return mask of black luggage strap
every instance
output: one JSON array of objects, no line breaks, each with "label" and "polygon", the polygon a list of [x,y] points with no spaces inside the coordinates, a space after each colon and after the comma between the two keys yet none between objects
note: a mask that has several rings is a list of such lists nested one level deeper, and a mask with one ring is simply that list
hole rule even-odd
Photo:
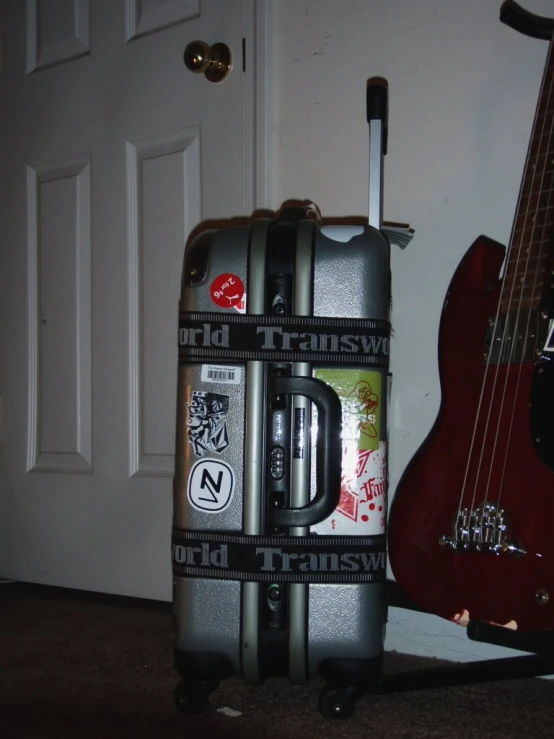
[{"label": "black luggage strap", "polygon": [[233,314],[228,312],[180,312],[178,335],[179,357],[180,363],[210,361],[233,363],[257,360],[269,361],[323,363],[327,365],[370,365],[387,369],[389,358],[390,323],[384,320],[303,316],[284,316]]},{"label": "black luggage strap", "polygon": [[385,535],[356,537],[338,536],[315,536],[297,537],[275,536],[248,536],[227,532],[209,532],[173,530],[172,545],[173,572],[174,576],[274,583],[343,583],[347,584],[385,582],[386,554]]}]

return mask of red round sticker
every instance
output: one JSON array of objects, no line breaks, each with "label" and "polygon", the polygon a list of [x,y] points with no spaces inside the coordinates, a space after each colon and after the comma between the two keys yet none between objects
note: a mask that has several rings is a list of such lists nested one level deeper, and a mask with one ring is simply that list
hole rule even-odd
[{"label": "red round sticker", "polygon": [[230,308],[239,304],[243,297],[244,293],[244,285],[241,279],[237,276],[233,274],[228,273],[220,275],[213,280],[210,290],[210,294],[213,301],[216,305],[222,308]]}]

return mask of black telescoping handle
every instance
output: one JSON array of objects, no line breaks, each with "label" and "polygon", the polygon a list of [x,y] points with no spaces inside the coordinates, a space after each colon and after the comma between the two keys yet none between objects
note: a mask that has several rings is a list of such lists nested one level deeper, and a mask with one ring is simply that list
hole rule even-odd
[{"label": "black telescoping handle", "polygon": [[270,392],[275,395],[301,395],[306,397],[316,405],[318,412],[318,433],[316,447],[316,494],[309,504],[300,508],[276,508],[271,510],[269,515],[272,524],[279,527],[310,526],[326,519],[337,508],[340,498],[342,459],[342,440],[341,435],[342,413],[341,401],[333,388],[317,378],[307,377],[273,375],[270,382]]},{"label": "black telescoping handle", "polygon": [[367,119],[369,126],[369,173],[368,188],[369,192],[368,205],[368,225],[379,230],[382,226],[383,214],[383,168],[384,158],[387,152],[388,130],[388,84],[386,80],[380,77],[372,77],[367,81],[366,94],[366,105]]},{"label": "black telescoping handle", "polygon": [[372,121],[381,121],[382,127],[382,152],[384,156],[387,152],[388,126],[388,84],[385,79],[378,77],[368,79],[366,91],[366,102],[367,120],[369,124]]}]

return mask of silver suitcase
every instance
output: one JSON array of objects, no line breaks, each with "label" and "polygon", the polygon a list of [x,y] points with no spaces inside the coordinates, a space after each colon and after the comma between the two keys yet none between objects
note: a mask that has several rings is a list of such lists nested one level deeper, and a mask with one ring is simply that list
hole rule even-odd
[{"label": "silver suitcase", "polygon": [[382,163],[386,147],[387,87],[381,79],[368,81],[367,106],[370,135],[370,225],[321,225],[303,208],[288,209],[277,218],[256,220],[250,228],[205,231],[185,251],[179,316],[179,374],[172,558],[174,577],[174,644],[176,667],[181,678],[176,689],[176,703],[183,712],[202,712],[220,681],[236,673],[250,684],[281,676],[298,685],[318,676],[327,682],[318,699],[322,715],[334,717],[352,714],[356,698],[381,674],[386,610],[385,604],[387,453],[387,385],[389,360],[390,246],[381,229]]}]

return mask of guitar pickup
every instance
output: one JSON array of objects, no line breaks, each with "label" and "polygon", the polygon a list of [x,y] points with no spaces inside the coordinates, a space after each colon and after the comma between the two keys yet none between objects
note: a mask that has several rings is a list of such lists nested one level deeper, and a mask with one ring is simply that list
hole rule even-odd
[{"label": "guitar pickup", "polygon": [[494,318],[490,318],[485,336],[484,349],[484,361],[491,365],[525,362],[531,362],[535,360],[542,349],[541,341],[546,340],[547,330],[547,321],[539,310],[522,310],[509,313],[500,313]]}]

